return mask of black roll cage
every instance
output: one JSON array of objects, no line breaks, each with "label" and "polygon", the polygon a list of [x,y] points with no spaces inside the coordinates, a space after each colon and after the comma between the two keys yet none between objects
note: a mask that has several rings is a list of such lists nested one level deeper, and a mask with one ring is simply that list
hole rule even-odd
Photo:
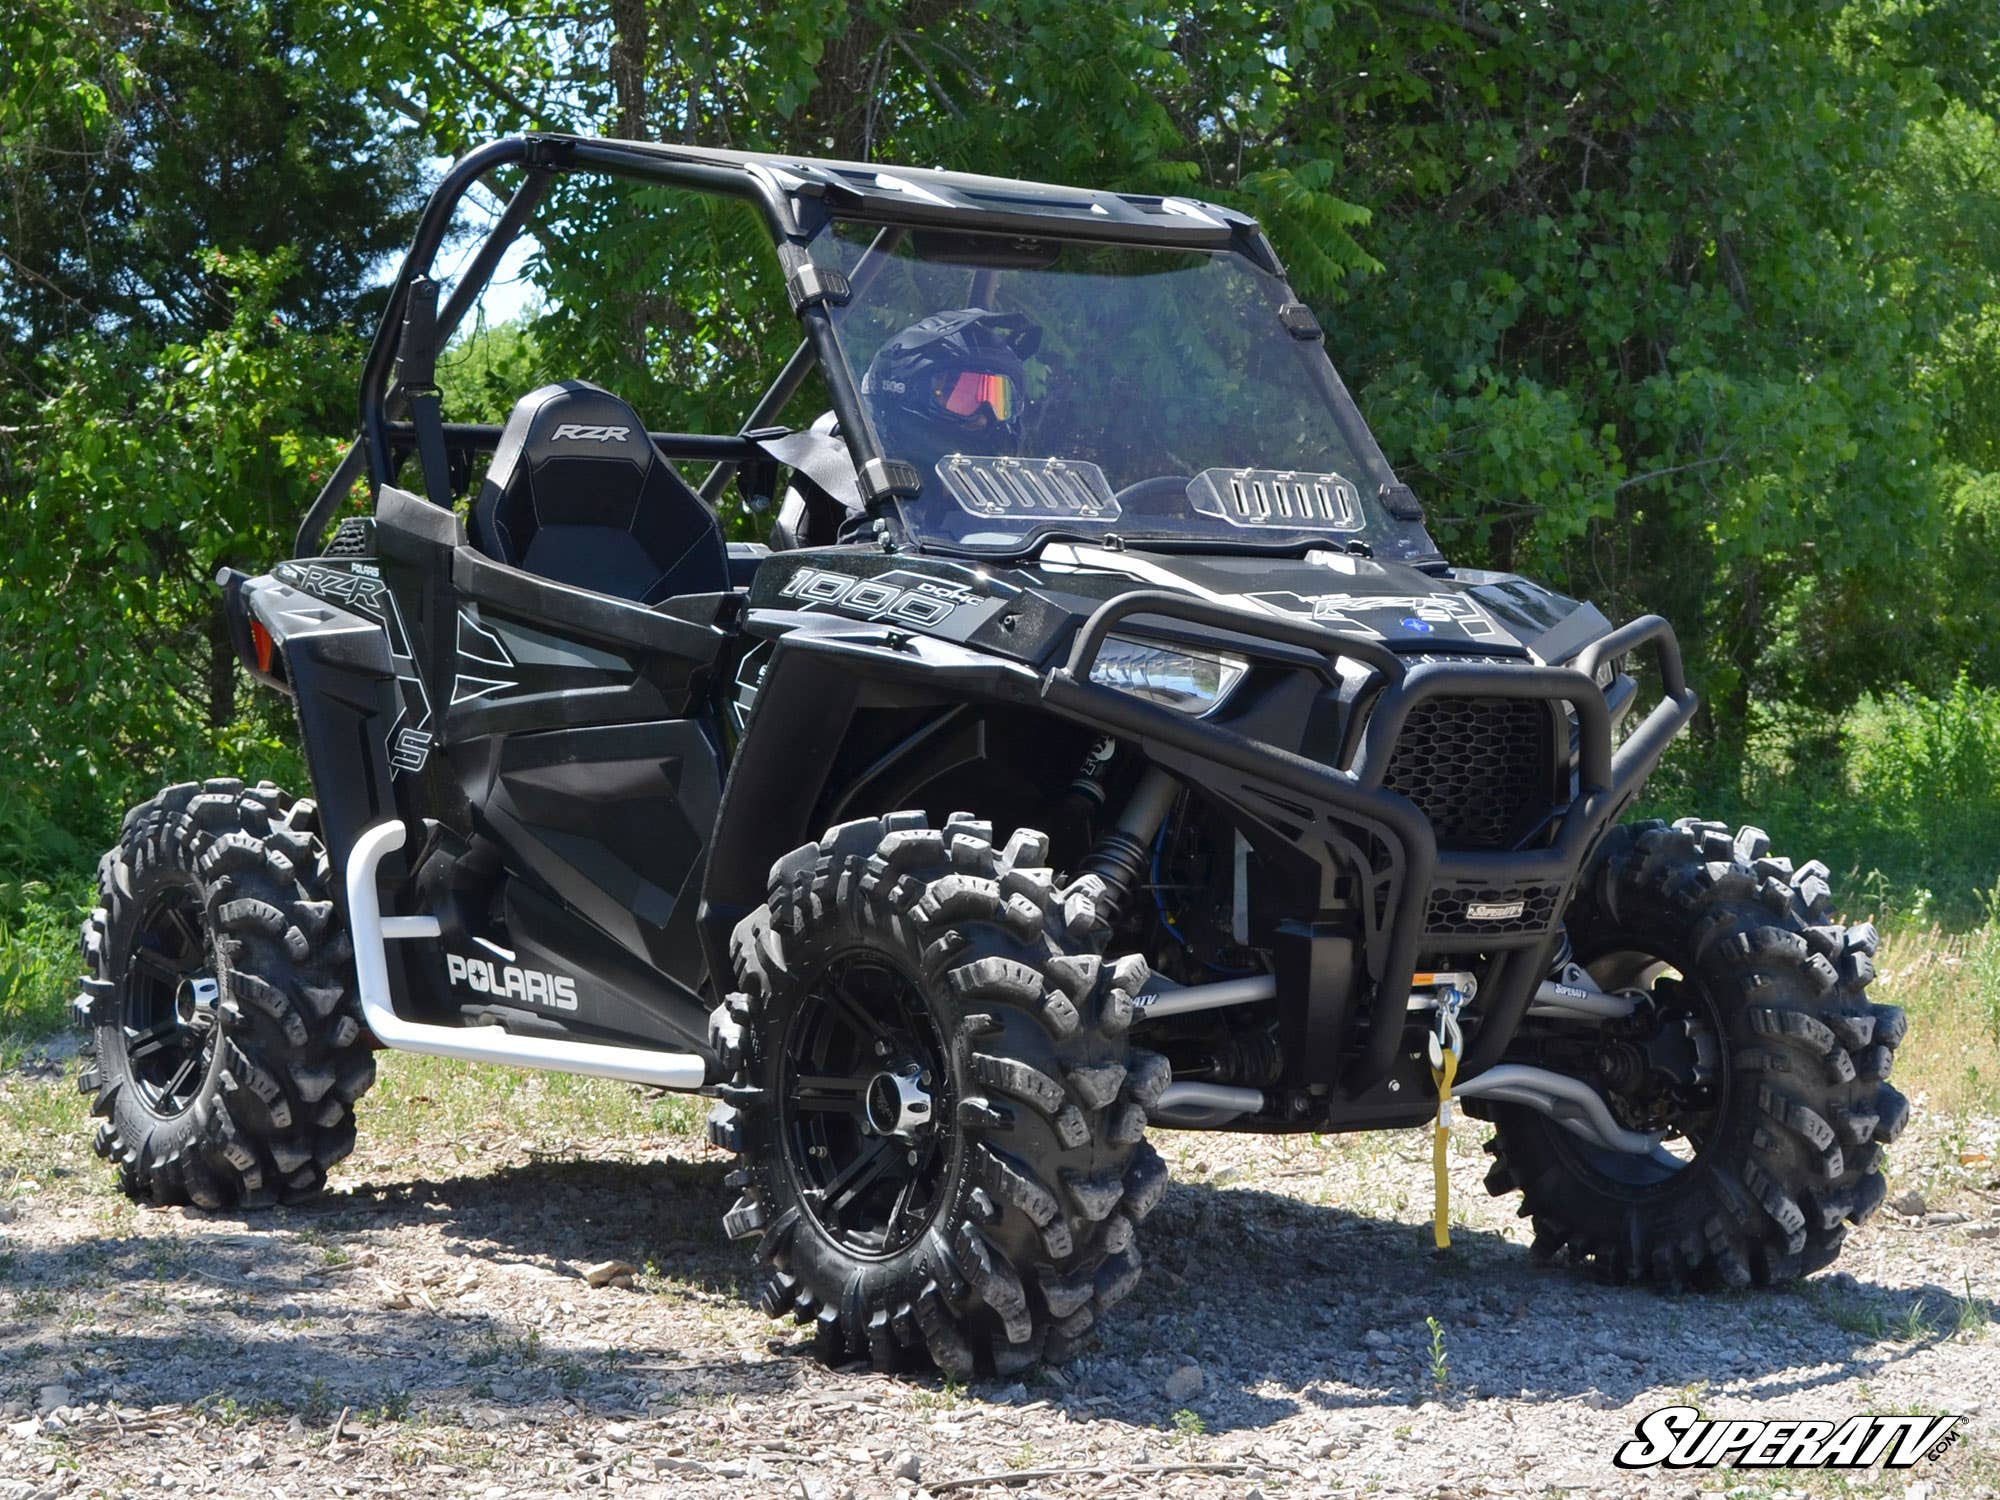
[{"label": "black roll cage", "polygon": [[[658,183],[748,202],[756,208],[775,244],[804,338],[733,436],[652,431],[649,436],[666,458],[714,463],[698,491],[713,506],[739,468],[764,456],[754,436],[772,422],[815,366],[821,371],[865,500],[911,491],[908,470],[887,460],[835,334],[831,306],[865,285],[910,228],[932,226],[1176,249],[1239,252],[1281,279],[1284,270],[1255,220],[1233,209],[1194,199],[1125,194],[883,164],[539,133],[503,138],[477,148],[455,162],[432,192],[395,280],[364,364],[360,392],[360,434],[301,520],[294,555],[314,555],[329,521],[357,479],[366,475],[372,494],[395,477],[412,451],[422,460],[426,498],[448,509],[452,503],[447,453],[491,450],[499,434],[491,424],[446,423],[437,408],[436,360],[561,172],[585,171]],[[461,201],[488,173],[519,166],[523,176],[441,309],[431,271]],[[809,259],[809,242],[833,218],[881,227],[843,290]],[[1318,360],[1335,412],[1353,412],[1352,402],[1330,362]],[[1350,439],[1387,473],[1387,462],[1356,413]],[[1401,486],[1384,486],[1392,503],[1414,503]]]}]

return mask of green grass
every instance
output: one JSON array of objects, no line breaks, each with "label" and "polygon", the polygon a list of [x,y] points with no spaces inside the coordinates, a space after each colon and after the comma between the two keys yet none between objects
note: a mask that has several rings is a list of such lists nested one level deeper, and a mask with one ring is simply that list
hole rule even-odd
[{"label": "green grass", "polygon": [[1963,681],[1938,698],[1907,691],[1866,698],[1838,719],[1788,708],[1759,707],[1744,749],[1707,747],[1686,737],[1674,746],[1646,792],[1643,812],[1662,817],[1693,815],[1765,828],[1776,852],[1800,862],[1816,857],[1828,866],[1838,903],[1852,918],[1871,917],[1883,925],[1962,932],[1991,925],[2000,915],[2000,691],[1975,689]]},{"label": "green grass", "polygon": [[1425,1320],[1430,1333],[1429,1356],[1430,1373],[1434,1389],[1441,1397],[1450,1386],[1449,1355],[1444,1327],[1435,1316],[1427,1316]]},{"label": "green grass", "polygon": [[1905,1007],[1911,1030],[1898,1052],[1896,1077],[1907,1093],[1921,1089],[1914,1102],[1928,1111],[1960,1117],[1969,1112],[2000,1113],[2000,920],[1955,933],[1936,923],[1892,925],[1877,961],[1879,977],[1873,992],[1878,999]]},{"label": "green grass", "polygon": [[[634,1085],[558,1073],[469,1065],[446,1059],[396,1052],[379,1057],[377,1085],[367,1100],[368,1146],[386,1152],[420,1148],[435,1150],[442,1141],[456,1166],[477,1162],[483,1152],[482,1142],[519,1133],[527,1121],[573,1122],[580,1133],[574,1137],[538,1134],[533,1148],[543,1156],[590,1155],[592,1141],[606,1137],[701,1134],[708,1101],[693,1097],[657,1094]],[[468,1074],[477,1076],[477,1086],[468,1088]]]},{"label": "green grass", "polygon": [[23,1045],[61,1029],[79,976],[78,928],[89,890],[80,878],[57,888],[40,881],[0,883],[0,1066],[11,1066]]}]

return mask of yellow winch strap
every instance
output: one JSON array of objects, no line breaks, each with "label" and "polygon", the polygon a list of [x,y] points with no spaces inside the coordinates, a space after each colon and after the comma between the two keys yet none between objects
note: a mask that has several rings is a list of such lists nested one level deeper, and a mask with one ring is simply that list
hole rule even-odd
[{"label": "yellow winch strap", "polygon": [[1456,1051],[1447,1050],[1442,1053],[1442,1068],[1432,1068],[1433,1078],[1439,1092],[1439,1109],[1434,1134],[1433,1161],[1435,1189],[1434,1226],[1434,1243],[1439,1250],[1450,1248],[1449,1215],[1448,1144],[1451,1118],[1451,1091],[1458,1063]]}]

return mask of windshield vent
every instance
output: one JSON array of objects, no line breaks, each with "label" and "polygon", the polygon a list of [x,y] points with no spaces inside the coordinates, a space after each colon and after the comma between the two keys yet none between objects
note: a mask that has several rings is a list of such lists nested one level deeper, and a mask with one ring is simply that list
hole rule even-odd
[{"label": "windshield vent", "polygon": [[1360,505],[1353,485],[1339,474],[1251,469],[1210,469],[1197,476],[1189,485],[1189,498],[1194,508],[1239,527],[1263,529],[1297,528],[1355,530],[1361,525]]},{"label": "windshield vent", "polygon": [[1099,466],[1083,461],[952,454],[943,459],[937,467],[954,499],[966,511],[979,517],[1060,517],[1075,521],[1110,522],[1118,520],[1122,511]]}]

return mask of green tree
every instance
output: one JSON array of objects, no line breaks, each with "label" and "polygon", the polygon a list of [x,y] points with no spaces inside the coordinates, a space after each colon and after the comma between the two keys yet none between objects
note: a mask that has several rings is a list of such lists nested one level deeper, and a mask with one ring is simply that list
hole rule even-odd
[{"label": "green tree", "polygon": [[338,442],[319,435],[337,427],[350,395],[345,371],[360,354],[355,338],[341,331],[301,332],[276,312],[297,269],[289,252],[268,259],[207,253],[204,270],[228,290],[232,315],[225,327],[188,342],[74,340],[61,352],[64,377],[38,413],[41,425],[12,473],[13,492],[0,510],[0,645],[21,711],[0,720],[0,750],[53,823],[92,828],[166,771],[200,774],[207,758],[235,759],[282,724],[266,694],[239,702],[235,662],[216,606],[215,571],[224,565],[265,566],[296,518],[299,497],[315,490],[337,460]]},{"label": "green tree", "polygon": [[[199,649],[202,571],[229,555],[267,562],[309,491],[314,463],[349,425],[355,346],[338,338],[406,230],[414,159],[541,127],[911,163],[1224,199],[1259,214],[1328,330],[1332,350],[1454,558],[1528,570],[1615,609],[1672,616],[1710,701],[1716,746],[1740,744],[1756,702],[1782,700],[1824,717],[1885,682],[2000,683],[2000,658],[1974,602],[2000,591],[2000,14],[1982,0],[1696,0],[1673,6],[1352,0],[1281,7],[1121,0],[827,0],[734,9],[552,0],[536,8],[270,0],[223,10],[188,1],[21,0],[0,18],[0,273],[0,462],[0,539],[17,551],[0,597],[0,630],[52,673],[40,747],[105,743],[110,760],[141,761],[181,721],[229,718],[219,658]],[[494,420],[532,383],[575,374],[606,381],[658,422],[709,428],[734,421],[797,337],[754,224],[741,208],[652,189],[565,183],[537,215],[534,311],[462,343],[446,380],[457,413]],[[106,695],[65,678],[57,606],[84,611],[97,638],[149,665]],[[192,532],[165,525],[144,485],[208,512]],[[79,576],[108,601],[89,614]]]},{"label": "green tree", "polygon": [[1,821],[10,844],[54,823],[100,838],[108,815],[164,771],[238,761],[277,732],[266,708],[246,721],[212,578],[221,563],[268,563],[325,470],[333,435],[351,422],[356,323],[365,319],[385,254],[403,242],[413,222],[422,143],[363,92],[328,6],[307,0],[220,6],[173,0],[137,7],[96,0],[25,0],[0,14],[0,548],[0,641],[18,697],[0,737],[12,774]]},{"label": "green tree", "polygon": [[[19,56],[23,72],[68,68],[70,84],[25,88],[0,121],[0,356],[22,371],[54,340],[85,331],[114,334],[138,328],[167,338],[227,324],[231,300],[199,252],[294,252],[274,304],[302,327],[356,326],[377,299],[367,294],[382,257],[405,243],[413,221],[420,145],[415,131],[385,131],[386,115],[344,78],[350,68],[336,36],[317,30],[325,8],[311,0],[265,0],[221,6],[174,0],[146,10],[87,0],[26,0],[25,9],[0,23],[0,56]],[[52,16],[67,27],[58,39],[49,35]]]}]

